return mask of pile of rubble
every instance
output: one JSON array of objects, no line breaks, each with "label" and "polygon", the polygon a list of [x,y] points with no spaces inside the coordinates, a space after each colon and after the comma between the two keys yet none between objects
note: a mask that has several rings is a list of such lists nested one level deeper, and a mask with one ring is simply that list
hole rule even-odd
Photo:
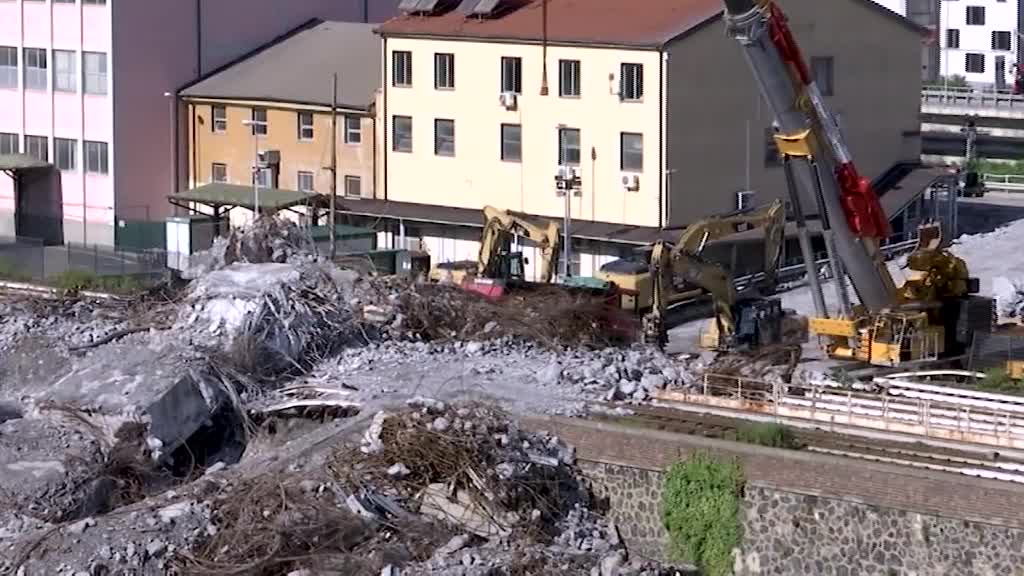
[{"label": "pile of rubble", "polygon": [[998,318],[1002,321],[1010,323],[1024,323],[1024,281],[1019,280],[1015,281],[1005,277],[996,277],[992,279],[993,287],[993,295],[996,300]]}]

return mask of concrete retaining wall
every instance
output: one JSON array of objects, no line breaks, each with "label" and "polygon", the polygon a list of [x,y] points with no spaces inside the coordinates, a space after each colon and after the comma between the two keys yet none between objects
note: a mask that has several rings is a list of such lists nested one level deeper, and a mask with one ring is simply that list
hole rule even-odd
[{"label": "concrete retaining wall", "polygon": [[856,574],[1024,576],[1024,486],[801,452],[780,450],[662,432],[633,429],[610,424],[548,419],[530,421],[529,425],[553,432],[576,446],[579,460],[597,495],[608,499],[611,515],[634,554],[660,559],[665,558],[667,535],[662,527],[660,505],[664,468],[697,450],[708,450],[720,457],[739,459],[747,480],[743,514],[744,538],[736,569],[739,576],[776,574],[845,576]]}]

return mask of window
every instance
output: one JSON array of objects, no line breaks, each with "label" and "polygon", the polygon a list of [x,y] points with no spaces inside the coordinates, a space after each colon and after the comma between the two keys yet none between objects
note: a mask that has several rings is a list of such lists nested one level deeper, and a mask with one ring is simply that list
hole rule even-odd
[{"label": "window", "polygon": [[24,81],[25,89],[40,90],[46,90],[48,85],[47,80],[47,53],[45,49],[33,48],[24,48]]},{"label": "window", "polygon": [[75,2],[75,0],[53,0],[54,3],[65,3],[74,4]]},{"label": "window", "polygon": [[1011,50],[1011,32],[1007,31],[993,31],[992,33],[991,46],[993,50],[1003,50],[1007,51]]},{"label": "window", "polygon": [[985,6],[966,6],[966,25],[985,25]]},{"label": "window", "polygon": [[227,115],[225,106],[217,105],[213,105],[211,111],[212,119],[211,130],[215,133],[226,133],[228,126]]},{"label": "window", "polygon": [[102,95],[107,94],[107,57],[105,53],[89,52],[83,52],[84,90],[85,94]]},{"label": "window", "polygon": [[74,51],[58,50],[53,50],[54,69],[53,73],[54,77],[53,81],[54,91],[63,92],[76,92],[77,88],[77,56]]},{"label": "window", "polygon": [[211,182],[218,183],[224,183],[228,182],[227,164],[221,163],[213,163],[211,166]]},{"label": "window", "polygon": [[580,129],[562,128],[559,131],[559,150],[558,159],[559,165],[570,166],[580,166]]},{"label": "window", "polygon": [[361,182],[361,178],[358,176],[354,176],[346,175],[344,178],[344,195],[348,197],[362,197]]},{"label": "window", "polygon": [[267,114],[267,110],[262,108],[253,108],[251,111],[252,134],[259,136],[266,136],[268,133]]},{"label": "window", "polygon": [[102,142],[97,142],[85,141],[84,146],[85,164],[86,172],[97,174],[108,174],[108,147],[106,143]]},{"label": "window", "polygon": [[521,124],[501,124],[501,160],[511,162],[521,162],[522,156]]},{"label": "window", "polygon": [[621,65],[620,78],[620,99],[626,101],[638,101],[643,99],[643,68],[642,64],[637,64],[625,63]]},{"label": "window", "polygon": [[965,56],[965,70],[969,73],[985,73],[985,58],[984,54],[978,53],[967,53]]},{"label": "window", "polygon": [[741,191],[736,193],[736,210],[741,211],[747,210],[753,207],[754,197],[754,191]]},{"label": "window", "polygon": [[559,60],[560,78],[560,97],[579,97],[581,93],[580,88],[580,62],[577,60]]},{"label": "window", "polygon": [[949,48],[958,49],[960,46],[960,30],[951,28],[946,30],[946,47]]},{"label": "window", "polygon": [[518,94],[522,94],[522,60],[518,57],[501,57],[501,92],[513,92]]},{"label": "window", "polygon": [[764,163],[766,167],[781,166],[781,161],[780,152],[775,137],[775,132],[773,128],[769,127],[765,132],[766,142]]},{"label": "window", "polygon": [[642,172],[643,168],[643,135],[638,133],[624,133],[620,134],[620,165],[622,171],[637,172]]},{"label": "window", "polygon": [[268,188],[272,188],[273,176],[273,170],[270,168],[261,168],[254,172],[253,175],[254,184],[259,187]]},{"label": "window", "polygon": [[834,62],[833,57],[812,57],[811,64],[813,79],[817,85],[822,96],[830,96],[834,95]]},{"label": "window", "polygon": [[455,156],[455,124],[454,120],[448,119],[435,119],[435,154],[439,156]]},{"label": "window", "polygon": [[400,87],[408,87],[412,86],[412,59],[411,52],[407,51],[394,51],[392,54],[392,68],[393,86]]},{"label": "window", "polygon": [[298,122],[298,136],[299,140],[312,140],[314,137],[314,117],[312,112],[300,112],[297,114]]},{"label": "window", "polygon": [[83,5],[104,5],[106,4],[106,0],[82,0]]},{"label": "window", "polygon": [[66,171],[73,171],[77,169],[77,140],[58,138],[54,138],[54,149],[56,165],[59,170]]},{"label": "window", "polygon": [[39,136],[25,135],[24,140],[24,153],[37,159],[45,162],[49,162],[48,151],[48,138],[44,136]]},{"label": "window", "polygon": [[16,47],[0,46],[0,88],[12,88],[16,89],[18,86],[18,52]]},{"label": "window", "polygon": [[449,90],[455,88],[455,78],[454,55],[449,53],[437,53],[435,56],[435,88]]},{"label": "window", "polygon": [[9,154],[16,154],[20,152],[18,135],[11,133],[0,133],[0,155]]},{"label": "window", "polygon": [[402,152],[411,153],[413,150],[412,125],[412,118],[407,116],[396,116],[393,117],[393,150],[396,152]]},{"label": "window", "polygon": [[350,144],[357,144],[361,143],[361,119],[359,116],[345,115],[345,125],[344,142]]},{"label": "window", "polygon": [[297,180],[298,190],[304,192],[314,192],[314,174],[309,171],[299,171],[297,175]]}]

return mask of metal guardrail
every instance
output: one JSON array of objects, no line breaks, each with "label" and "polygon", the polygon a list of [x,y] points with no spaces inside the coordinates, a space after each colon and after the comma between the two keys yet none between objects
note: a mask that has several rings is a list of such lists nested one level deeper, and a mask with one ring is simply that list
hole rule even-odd
[{"label": "metal guardrail", "polygon": [[655,394],[656,400],[667,403],[715,408],[767,416],[779,422],[794,420],[817,423],[823,429],[841,425],[848,432],[853,428],[923,437],[938,441],[976,444],[1017,449],[1024,448],[1024,415],[1020,411],[1022,402],[986,402],[982,405],[958,402],[937,393],[924,397],[896,396],[853,391],[818,385],[779,385],[747,378],[706,374],[693,392],[663,391]]},{"label": "metal guardrail", "polygon": [[960,87],[926,86],[922,88],[922,103],[979,108],[1016,108],[1024,112],[1024,95],[1019,95],[1008,92],[984,91],[971,88]]},{"label": "metal guardrail", "polygon": [[983,180],[987,188],[993,191],[1016,192],[1024,192],[1024,175],[1005,175],[983,174]]}]

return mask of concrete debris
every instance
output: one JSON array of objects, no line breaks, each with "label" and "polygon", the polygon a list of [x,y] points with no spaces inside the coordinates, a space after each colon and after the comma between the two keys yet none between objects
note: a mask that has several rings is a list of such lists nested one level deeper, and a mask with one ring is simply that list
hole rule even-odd
[{"label": "concrete debris", "polygon": [[996,299],[998,316],[1001,321],[1016,323],[1024,323],[1024,280],[1016,280],[1000,276],[992,279],[993,295]]},{"label": "concrete debris", "polygon": [[309,234],[287,219],[271,216],[263,216],[254,223],[244,227],[232,229],[226,237],[218,237],[211,248],[193,256],[190,261],[190,268],[183,273],[183,277],[190,280],[202,277],[212,272],[236,263],[290,263],[316,261],[318,256],[315,244]]}]

